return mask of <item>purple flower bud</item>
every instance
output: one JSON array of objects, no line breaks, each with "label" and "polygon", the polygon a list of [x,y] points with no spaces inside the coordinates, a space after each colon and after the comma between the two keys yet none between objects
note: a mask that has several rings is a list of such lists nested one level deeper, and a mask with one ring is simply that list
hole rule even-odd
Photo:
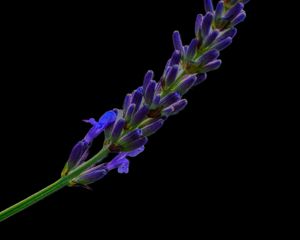
[{"label": "purple flower bud", "polygon": [[203,20],[203,16],[202,14],[198,14],[196,19],[195,26],[195,34],[198,38],[200,36],[200,32],[202,25]]},{"label": "purple flower bud", "polygon": [[111,133],[111,138],[112,142],[114,142],[119,138],[126,123],[126,121],[124,119],[120,118],[115,124]]},{"label": "purple flower bud", "polygon": [[135,111],[136,107],[136,105],[134,104],[130,104],[130,106],[128,108],[127,112],[125,114],[125,119],[127,122],[131,122],[130,121]]},{"label": "purple flower bud", "polygon": [[222,16],[224,11],[224,3],[223,1],[219,1],[216,7],[215,14],[215,19],[219,19],[223,17]]},{"label": "purple flower bud", "polygon": [[166,85],[167,87],[171,85],[176,79],[178,73],[179,67],[178,65],[174,65],[168,72],[166,76],[165,82],[166,80]]},{"label": "purple flower bud", "polygon": [[131,103],[132,94],[131,96],[131,94],[127,94],[124,100],[123,105],[123,110],[125,114],[128,108]]},{"label": "purple flower bud", "polygon": [[231,24],[233,25],[231,26],[235,26],[244,21],[246,17],[246,13],[243,11],[235,18],[234,18]]},{"label": "purple flower bud", "polygon": [[197,62],[198,62],[198,64],[203,66],[204,65],[205,65],[218,58],[220,54],[218,53],[220,52],[214,49],[212,49],[205,53],[199,58]]},{"label": "purple flower bud", "polygon": [[144,151],[145,147],[143,146],[141,147],[136,149],[130,152],[129,152],[125,154],[129,157],[135,157]]},{"label": "purple flower bud", "polygon": [[179,113],[181,111],[187,106],[188,102],[186,99],[183,99],[177,102],[172,105],[174,108],[174,110],[173,115]]},{"label": "purple flower bud", "polygon": [[143,136],[147,136],[146,137],[150,136],[158,131],[163,125],[164,121],[161,119],[158,120],[154,122],[149,125],[148,125],[141,129],[142,131]]},{"label": "purple flower bud", "polygon": [[213,6],[212,0],[204,0],[204,7],[206,12],[213,12],[214,11]]},{"label": "purple flower bud", "polygon": [[211,25],[212,23],[213,17],[212,13],[208,12],[208,14],[207,12],[203,19],[202,28],[202,37],[205,38],[209,33],[211,29]]},{"label": "purple flower bud", "polygon": [[233,7],[228,10],[224,17],[226,20],[231,21],[239,14],[240,14],[240,13],[244,7],[244,4],[242,3],[237,3],[237,4],[233,6]]},{"label": "purple flower bud", "polygon": [[187,105],[188,103],[186,99],[182,99],[168,107],[164,109],[163,108],[162,115],[167,117],[171,115],[174,115],[178,113],[184,109]]},{"label": "purple flower bud", "polygon": [[197,77],[195,76],[190,76],[188,77],[181,82],[180,83],[177,87],[176,90],[182,95],[186,94],[194,85],[195,81],[196,83]]},{"label": "purple flower bud", "polygon": [[199,73],[201,74],[197,74],[197,79],[195,83],[194,82],[194,86],[196,86],[204,82],[207,78],[207,74],[205,73]]},{"label": "purple flower bud", "polygon": [[181,59],[181,55],[180,51],[176,50],[175,50],[172,55],[170,63],[170,66],[177,65],[179,64]]},{"label": "purple flower bud", "polygon": [[139,108],[143,98],[143,89],[144,88],[140,87],[136,90],[135,90],[132,96],[131,104],[132,103],[136,105],[136,109],[138,109]]},{"label": "purple flower bud", "polygon": [[192,59],[196,53],[199,43],[199,40],[195,39],[193,39],[190,44],[187,51],[186,55],[187,59]]},{"label": "purple flower bud", "polygon": [[237,29],[235,28],[231,28],[229,29],[224,31],[220,37],[218,38],[218,42],[219,42],[227,38],[228,37],[234,38],[237,33]]},{"label": "purple flower bud", "polygon": [[135,140],[136,141],[129,142],[125,144],[120,146],[122,150],[122,151],[126,152],[130,152],[141,147],[145,145],[148,141],[147,137],[141,137]]},{"label": "purple flower bud", "polygon": [[151,109],[155,109],[159,106],[161,99],[160,95],[156,95],[155,97],[154,95],[153,101],[151,107]]},{"label": "purple flower bud", "polygon": [[227,38],[215,44],[212,48],[217,50],[220,51],[224,50],[226,48],[232,43],[232,39],[231,37],[227,37]]},{"label": "purple flower bud", "polygon": [[130,125],[132,126],[136,126],[144,120],[147,115],[149,111],[149,108],[145,105],[141,107],[134,115],[131,121]]},{"label": "purple flower bud", "polygon": [[161,115],[164,117],[169,117],[174,111],[174,109],[172,105],[166,108],[161,111]]},{"label": "purple flower bud", "polygon": [[183,46],[180,34],[178,31],[175,31],[173,34],[173,42],[175,50],[177,50],[181,52],[183,48]]},{"label": "purple flower bud", "polygon": [[181,98],[180,94],[176,92],[173,92],[166,95],[166,96],[161,99],[160,105],[164,107],[167,107],[171,105],[181,99]]},{"label": "purple flower bud", "polygon": [[63,176],[67,175],[67,173],[75,167],[79,165],[87,158],[90,146],[85,140],[81,140],[74,146],[70,154],[67,162],[61,174]]},{"label": "purple flower bud", "polygon": [[124,145],[124,144],[132,142],[138,139],[142,136],[142,131],[140,129],[136,129],[132,131],[131,131],[124,136],[120,139],[119,138],[118,144],[120,145]]},{"label": "purple flower bud", "polygon": [[202,70],[201,71],[202,73],[206,73],[217,69],[219,68],[222,62],[221,60],[216,60],[214,61],[213,61],[204,66]]},{"label": "purple flower bud", "polygon": [[210,45],[215,41],[219,34],[219,31],[217,30],[212,31],[209,35],[208,35],[204,41],[203,45],[205,46],[209,46]]},{"label": "purple flower bud", "polygon": [[153,104],[152,103],[155,92],[156,86],[156,82],[152,80],[151,80],[146,89],[144,96],[145,102],[149,105]]},{"label": "purple flower bud", "polygon": [[105,167],[105,164],[101,164],[101,165],[91,168],[84,172],[78,177],[73,180],[76,184],[85,185],[85,186],[93,183],[101,179],[107,175],[108,171]]},{"label": "purple flower bud", "polygon": [[151,70],[149,70],[145,75],[143,84],[143,88],[145,91],[147,87],[151,80],[152,80],[154,76],[154,72]]},{"label": "purple flower bud", "polygon": [[165,77],[168,71],[168,69],[172,68],[171,67],[170,62],[171,64],[171,59],[169,59],[166,64],[165,69],[164,67],[163,77]]}]

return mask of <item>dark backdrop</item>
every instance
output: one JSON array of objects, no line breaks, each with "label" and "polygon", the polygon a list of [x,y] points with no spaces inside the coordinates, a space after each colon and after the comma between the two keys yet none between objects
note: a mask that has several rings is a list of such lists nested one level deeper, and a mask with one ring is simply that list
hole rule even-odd
[{"label": "dark backdrop", "polygon": [[[124,3],[111,2],[104,5],[83,4],[53,5],[16,5],[7,9],[8,14],[3,23],[3,71],[1,75],[1,139],[0,209],[5,208],[44,187],[57,179],[74,143],[83,137],[88,128],[81,120],[93,117],[97,118],[105,111],[121,105],[125,95],[141,84],[145,71],[153,69],[158,79],[172,51],[171,37],[173,30],[180,30],[186,45],[193,36],[193,26],[196,14],[203,11],[202,1],[185,1],[180,4],[170,3],[165,5],[161,3],[132,1]],[[183,239],[192,239],[186,235],[202,234],[215,228],[222,229],[222,225],[231,226],[225,231],[233,230],[233,226],[247,227],[239,221],[255,211],[262,188],[258,188],[261,168],[257,153],[263,146],[264,133],[258,134],[257,128],[261,119],[260,114],[264,109],[260,103],[263,81],[257,74],[260,62],[257,36],[259,12],[251,2],[246,8],[248,12],[247,21],[239,26],[239,32],[232,46],[222,54],[223,65],[221,69],[209,74],[209,79],[202,85],[192,90],[188,96],[189,105],[185,111],[169,120],[162,130],[150,139],[145,152],[133,160],[129,175],[112,174],[92,186],[93,191],[76,188],[66,188],[3,223],[0,228],[26,226],[28,232],[42,226],[54,232],[62,226],[69,235],[73,232],[119,235],[128,236],[138,229],[140,240],[147,236],[160,236],[164,234],[184,234]]]}]

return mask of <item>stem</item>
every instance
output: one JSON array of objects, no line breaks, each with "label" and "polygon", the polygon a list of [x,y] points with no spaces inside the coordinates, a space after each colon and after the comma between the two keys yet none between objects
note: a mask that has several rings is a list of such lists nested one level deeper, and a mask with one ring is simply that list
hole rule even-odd
[{"label": "stem", "polygon": [[4,221],[6,219],[27,208],[57,191],[68,185],[71,180],[78,176],[83,172],[93,165],[100,162],[101,161],[109,154],[109,150],[105,147],[104,146],[97,154],[87,161],[76,168],[68,174],[68,175],[61,178],[55,182],[41,190],[21,201],[4,210],[0,212],[0,222]]}]

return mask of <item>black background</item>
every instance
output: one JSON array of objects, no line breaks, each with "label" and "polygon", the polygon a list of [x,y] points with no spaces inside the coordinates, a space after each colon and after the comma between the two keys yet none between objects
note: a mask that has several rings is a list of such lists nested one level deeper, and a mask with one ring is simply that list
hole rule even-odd
[{"label": "black background", "polygon": [[[255,215],[256,207],[262,204],[261,195],[268,184],[267,180],[261,183],[264,164],[260,161],[264,154],[257,155],[265,146],[264,141],[269,132],[264,126],[263,116],[268,110],[266,101],[262,101],[267,79],[257,76],[264,66],[261,61],[258,34],[262,27],[258,25],[260,13],[253,2],[247,5],[248,18],[239,28],[239,32],[232,46],[222,54],[223,65],[219,70],[209,74],[209,79],[202,85],[192,90],[188,96],[189,106],[179,115],[170,119],[161,131],[151,138],[144,153],[132,160],[129,175],[111,173],[108,177],[93,185],[93,191],[76,188],[66,188],[1,224],[4,229],[26,226],[27,231],[34,231],[37,227],[55,232],[62,227],[67,234],[78,233],[118,236],[129,236],[140,229],[139,237],[183,234],[184,239],[191,239],[188,235],[201,235],[205,232],[229,230],[249,227],[242,221],[248,217]],[[3,23],[2,39],[6,42],[2,46],[3,71],[1,75],[1,137],[4,141],[1,147],[0,208],[3,209],[57,180],[74,143],[83,137],[89,126],[80,121],[92,117],[98,118],[104,111],[121,106],[124,96],[141,84],[145,71],[153,69],[158,79],[172,51],[171,35],[174,30],[180,30],[184,43],[188,44],[193,35],[193,26],[196,14],[203,11],[202,0],[181,3],[137,2],[94,4],[44,5],[16,5],[7,9],[8,14]]]}]

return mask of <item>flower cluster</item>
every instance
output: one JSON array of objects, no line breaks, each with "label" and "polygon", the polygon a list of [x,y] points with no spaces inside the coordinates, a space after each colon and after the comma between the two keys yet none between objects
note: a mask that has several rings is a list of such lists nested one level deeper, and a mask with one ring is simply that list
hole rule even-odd
[{"label": "flower cluster", "polygon": [[218,69],[221,65],[220,52],[229,46],[237,32],[236,25],[243,21],[246,16],[244,6],[249,0],[229,0],[219,1],[215,8],[211,0],[204,0],[206,15],[199,14],[196,19],[195,28],[195,38],[191,40],[190,45],[183,45],[179,31],[174,32],[173,37],[174,51],[167,63],[164,71],[159,81],[154,81],[154,74],[151,70],[146,73],[144,78],[143,85],[139,87],[131,93],[126,95],[122,109],[116,109],[107,112],[97,121],[93,119],[85,121],[93,125],[92,127],[84,138],[75,145],[71,152],[69,159],[64,168],[62,176],[66,175],[75,168],[84,162],[87,158],[89,153],[89,149],[93,141],[100,133],[105,132],[104,146],[108,148],[110,152],[118,154],[109,162],[99,164],[90,168],[71,181],[70,185],[82,185],[86,186],[106,176],[109,171],[117,169],[119,173],[128,173],[129,169],[129,161],[126,157],[135,157],[144,150],[144,146],[147,142],[149,137],[162,127],[167,118],[180,112],[187,106],[187,100],[183,97],[191,88],[198,85],[206,80],[208,72]]}]

